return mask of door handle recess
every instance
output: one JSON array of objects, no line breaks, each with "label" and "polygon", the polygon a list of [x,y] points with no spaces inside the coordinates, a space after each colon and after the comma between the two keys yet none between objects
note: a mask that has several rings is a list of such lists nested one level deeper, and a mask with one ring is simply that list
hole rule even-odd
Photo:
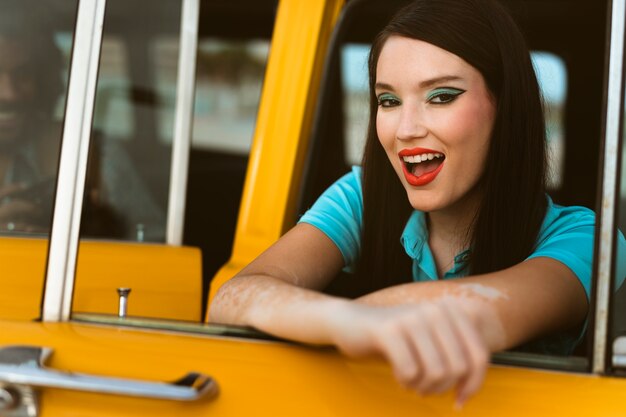
[{"label": "door handle recess", "polygon": [[189,373],[183,377],[170,383],[164,382],[152,382],[58,371],[43,366],[51,354],[53,349],[33,346],[9,346],[0,349],[0,415],[4,411],[21,406],[15,402],[30,395],[18,395],[25,388],[54,388],[157,399],[187,401],[214,397],[218,391],[217,383],[210,377],[199,373]]}]

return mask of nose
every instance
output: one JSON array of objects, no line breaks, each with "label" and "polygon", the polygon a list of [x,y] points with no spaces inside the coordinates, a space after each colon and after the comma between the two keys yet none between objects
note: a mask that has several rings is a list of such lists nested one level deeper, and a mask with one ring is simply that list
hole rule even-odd
[{"label": "nose", "polygon": [[16,83],[14,77],[10,74],[6,72],[0,72],[0,101],[15,101],[18,97],[18,93]]},{"label": "nose", "polygon": [[398,126],[396,133],[396,138],[402,141],[406,141],[414,139],[423,138],[428,134],[428,130],[421,114],[420,110],[417,106],[403,105]]}]

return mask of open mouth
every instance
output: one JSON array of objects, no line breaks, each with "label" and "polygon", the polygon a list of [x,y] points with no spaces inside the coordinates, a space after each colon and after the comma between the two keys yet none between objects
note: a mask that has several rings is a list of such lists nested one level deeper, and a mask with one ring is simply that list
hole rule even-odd
[{"label": "open mouth", "polygon": [[399,152],[399,156],[403,164],[403,171],[407,182],[414,186],[423,186],[433,181],[437,176],[443,167],[445,159],[445,155],[443,153],[428,149],[422,148],[415,148],[413,149],[406,149]]},{"label": "open mouth", "polygon": [[425,174],[432,172],[438,169],[444,161],[445,157],[442,153],[424,153],[417,155],[403,156],[402,158],[407,172],[416,177],[420,177]]}]

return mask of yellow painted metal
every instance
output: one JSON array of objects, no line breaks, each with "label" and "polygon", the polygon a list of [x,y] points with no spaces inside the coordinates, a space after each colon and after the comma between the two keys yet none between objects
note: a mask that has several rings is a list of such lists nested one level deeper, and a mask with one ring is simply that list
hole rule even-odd
[{"label": "yellow painted metal", "polygon": [[201,321],[202,270],[201,253],[199,248],[116,242],[81,241],[80,245],[72,311],[76,312],[117,314],[119,297],[116,288],[127,287],[132,289],[129,296],[128,315],[182,320]]},{"label": "yellow painted metal", "polygon": [[[82,241],[80,245],[73,305],[73,311],[116,314],[118,306],[117,287],[132,287],[128,311],[129,315],[201,321],[201,301],[202,287],[200,251],[196,248],[110,242]],[[47,239],[4,237],[0,239],[0,263],[2,270],[0,277],[0,318],[7,319],[32,320],[39,317],[48,243]]]},{"label": "yellow painted metal", "polygon": [[253,144],[251,151],[231,259],[214,277],[211,287],[211,299],[220,286],[281,236],[295,221],[295,201],[300,183],[323,64],[330,35],[345,0],[281,0],[279,4]]},{"label": "yellow painted metal", "polygon": [[78,415],[83,416],[219,416],[360,416],[492,416],[522,417],[535,416],[602,417],[626,415],[626,380],[622,379],[550,372],[504,367],[490,367],[483,390],[460,411],[453,410],[452,394],[422,398],[400,388],[393,379],[390,369],[383,362],[349,360],[329,349],[321,349],[270,342],[255,342],[232,339],[171,334],[70,323],[37,323],[0,321],[0,345],[23,344],[53,347],[55,352],[49,365],[57,369],[84,373],[158,381],[174,380],[191,370],[205,373],[215,378],[221,389],[216,400],[182,403],[43,389],[42,416]]},{"label": "yellow painted metal", "polygon": [[1,237],[0,242],[0,263],[1,267],[0,280],[0,319],[10,319],[31,320],[40,317],[41,298],[43,290],[46,256],[48,243],[47,239],[6,237]]}]

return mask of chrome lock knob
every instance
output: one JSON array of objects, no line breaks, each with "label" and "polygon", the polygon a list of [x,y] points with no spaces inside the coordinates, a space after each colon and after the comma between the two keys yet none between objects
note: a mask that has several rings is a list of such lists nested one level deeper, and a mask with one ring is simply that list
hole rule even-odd
[{"label": "chrome lock knob", "polygon": [[121,318],[125,318],[127,315],[128,303],[128,297],[132,289],[128,288],[118,288],[117,291],[119,296],[119,300],[118,315]]}]

